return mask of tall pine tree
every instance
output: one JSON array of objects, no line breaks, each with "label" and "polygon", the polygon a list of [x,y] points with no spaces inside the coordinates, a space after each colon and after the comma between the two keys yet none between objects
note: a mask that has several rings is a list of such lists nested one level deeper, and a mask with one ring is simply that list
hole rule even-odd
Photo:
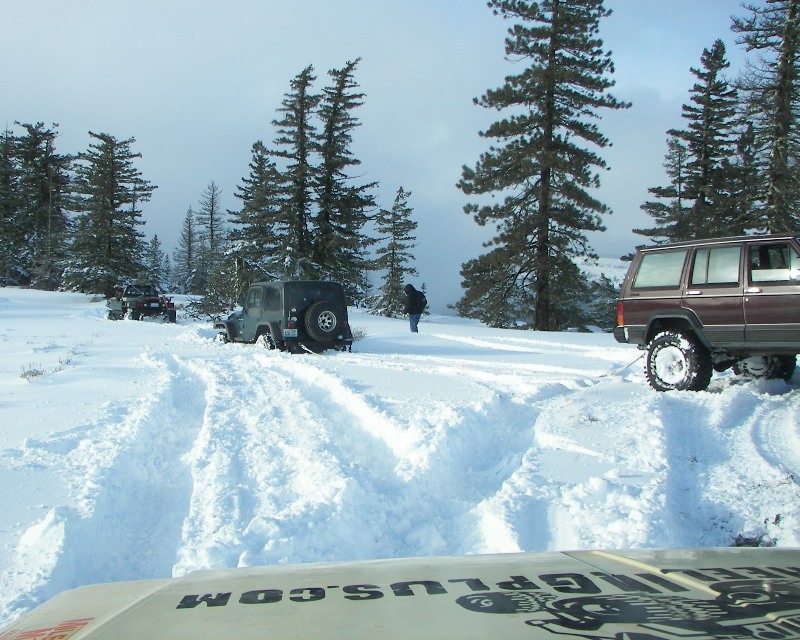
[{"label": "tall pine tree", "polygon": [[15,216],[16,232],[23,242],[17,257],[19,268],[24,274],[20,283],[42,289],[54,289],[60,286],[67,249],[70,221],[67,211],[69,205],[70,179],[69,174],[73,158],[56,153],[55,142],[57,137],[56,124],[50,130],[41,123],[22,125],[26,132],[16,140],[16,153],[19,169],[18,194],[17,199],[19,207]]},{"label": "tall pine tree", "polygon": [[142,155],[131,150],[135,139],[118,140],[110,134],[89,132],[93,140],[86,152],[79,154],[75,179],[76,209],[79,213],[72,248],[72,257],[65,275],[65,284],[75,290],[112,294],[116,284],[126,280],[136,279],[143,270],[144,245],[143,235],[139,229],[143,224],[140,204],[149,200],[155,187],[144,179],[133,161]]},{"label": "tall pine tree", "polygon": [[506,42],[506,54],[528,64],[518,75],[507,77],[503,87],[488,92],[476,102],[487,109],[508,110],[509,114],[481,135],[498,143],[482,156],[474,169],[464,167],[459,187],[468,195],[503,194],[500,204],[469,204],[464,211],[474,214],[477,224],[497,226],[490,252],[463,265],[461,272],[466,293],[456,306],[463,315],[471,315],[492,323],[509,324],[519,318],[531,318],[534,329],[547,330],[559,328],[559,324],[551,321],[552,284],[558,275],[554,266],[563,257],[593,256],[585,232],[602,230],[601,216],[609,210],[590,193],[600,185],[597,170],[607,167],[598,153],[578,144],[582,141],[600,150],[610,143],[592,120],[601,108],[617,109],[627,107],[607,92],[614,84],[608,77],[614,66],[598,35],[600,20],[609,15],[601,0],[543,0],[537,3],[520,0],[490,0],[489,6],[504,18],[520,21],[510,29]]},{"label": "tall pine tree", "polygon": [[800,76],[798,65],[800,58],[800,0],[766,0],[760,5],[743,4],[749,13],[746,17],[733,19],[733,30],[740,34],[739,42],[759,54],[758,62],[752,64],[740,83],[748,105],[748,116],[755,126],[755,139],[759,144],[759,157],[763,179],[760,200],[763,206],[763,213],[759,222],[759,230],[774,232],[797,231],[800,227],[800,166],[798,162],[800,137]]},{"label": "tall pine tree", "polygon": [[289,93],[285,95],[280,108],[281,119],[272,122],[277,128],[275,148],[270,154],[282,160],[285,166],[281,168],[286,196],[282,203],[279,224],[286,227],[286,234],[282,239],[281,255],[284,259],[284,272],[286,277],[299,278],[313,278],[318,275],[313,262],[313,245],[311,233],[316,175],[314,159],[318,149],[317,134],[313,118],[321,96],[313,93],[313,66],[308,66],[292,80]]},{"label": "tall pine tree", "polygon": [[334,85],[324,88],[318,112],[322,125],[319,142],[321,160],[317,175],[316,191],[318,210],[315,220],[313,260],[324,276],[342,282],[350,298],[363,297],[367,284],[364,274],[367,263],[365,252],[370,242],[362,230],[368,218],[368,212],[375,207],[374,197],[368,192],[377,184],[353,185],[347,170],[360,164],[351,152],[352,132],[359,124],[352,112],[362,104],[363,94],[356,92],[357,86],[353,76],[359,60],[347,63],[343,69],[329,71]]},{"label": "tall pine tree", "polygon": [[284,259],[283,249],[289,230],[289,223],[282,214],[286,211],[283,179],[263,143],[259,141],[252,146],[252,157],[249,166],[250,172],[237,189],[235,195],[241,202],[241,209],[229,213],[232,226],[230,234],[231,248],[239,264],[239,281],[242,289],[252,281],[259,279],[278,279],[283,277]]},{"label": "tall pine tree", "polygon": [[663,207],[650,201],[641,207],[653,216],[660,225],[653,229],[635,231],[640,234],[672,240],[681,240],[729,235],[735,213],[731,210],[732,200],[733,166],[728,159],[735,155],[737,93],[724,77],[722,72],[730,66],[725,56],[725,45],[718,39],[710,49],[704,49],[701,58],[702,69],[691,68],[697,80],[691,91],[690,104],[684,104],[682,108],[686,129],[668,131],[670,148],[666,167],[673,182],[669,187],[649,190],[658,197],[668,199],[670,204]]},{"label": "tall pine tree", "polygon": [[379,299],[376,306],[384,315],[393,316],[401,313],[405,305],[404,288],[408,276],[418,276],[416,269],[412,265],[414,258],[412,251],[416,238],[414,234],[418,224],[410,218],[413,210],[408,203],[411,193],[399,187],[391,210],[380,210],[375,220],[375,226],[379,239],[373,268],[383,273]]},{"label": "tall pine tree", "polygon": [[19,256],[23,253],[24,237],[21,231],[21,225],[15,224],[20,207],[19,196],[19,168],[15,150],[16,144],[16,138],[7,128],[0,139],[0,286],[10,286],[20,284],[23,280],[25,273],[24,267],[20,264]]},{"label": "tall pine tree", "polygon": [[180,234],[177,247],[173,255],[174,263],[173,279],[175,290],[180,293],[199,294],[201,289],[197,286],[198,254],[199,250],[195,214],[191,206],[185,214]]}]

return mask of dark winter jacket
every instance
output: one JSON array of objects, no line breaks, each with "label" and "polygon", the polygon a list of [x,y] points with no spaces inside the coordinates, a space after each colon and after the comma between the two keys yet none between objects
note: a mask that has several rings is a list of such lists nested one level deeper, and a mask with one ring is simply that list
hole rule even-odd
[{"label": "dark winter jacket", "polygon": [[423,313],[427,303],[425,295],[421,292],[415,289],[412,284],[405,285],[406,301],[403,313],[406,314],[411,314],[418,315]]}]

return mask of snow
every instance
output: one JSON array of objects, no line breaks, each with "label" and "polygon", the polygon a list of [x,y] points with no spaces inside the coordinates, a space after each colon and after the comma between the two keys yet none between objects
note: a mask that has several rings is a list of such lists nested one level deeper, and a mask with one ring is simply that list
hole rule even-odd
[{"label": "snow", "polygon": [[400,557],[554,550],[729,546],[739,537],[770,540],[779,546],[800,546],[800,373],[790,381],[742,381],[730,374],[716,375],[707,392],[655,392],[646,385],[639,351],[603,333],[542,333],[490,329],[475,322],[444,316],[424,317],[419,334],[410,334],[407,323],[351,311],[351,324],[366,337],[355,342],[353,352],[297,355],[217,342],[212,325],[179,316],[179,324],[104,320],[104,302],[84,295],[5,288],[0,297],[0,628],[62,590],[91,583],[180,576],[197,569]]}]

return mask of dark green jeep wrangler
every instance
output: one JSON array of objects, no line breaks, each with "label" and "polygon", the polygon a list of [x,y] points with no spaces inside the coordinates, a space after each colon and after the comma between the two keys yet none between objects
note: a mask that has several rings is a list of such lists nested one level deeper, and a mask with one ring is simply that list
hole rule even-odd
[{"label": "dark green jeep wrangler", "polygon": [[326,281],[271,281],[251,284],[241,300],[242,309],[233,313],[225,320],[217,321],[214,326],[221,331],[220,338],[226,342],[260,343],[270,349],[286,350],[293,353],[320,352],[328,349],[345,350],[351,348],[353,338],[349,325],[346,302],[342,286],[338,282]]}]

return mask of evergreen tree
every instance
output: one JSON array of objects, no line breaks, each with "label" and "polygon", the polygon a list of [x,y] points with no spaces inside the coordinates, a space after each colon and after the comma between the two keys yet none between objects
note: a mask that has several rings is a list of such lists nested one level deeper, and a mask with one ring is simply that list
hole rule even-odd
[{"label": "evergreen tree", "polygon": [[682,105],[683,117],[688,123],[685,130],[670,132],[686,143],[689,154],[687,188],[693,203],[688,227],[692,238],[714,237],[728,234],[725,223],[730,217],[724,209],[730,176],[723,161],[732,154],[737,94],[721,74],[729,65],[725,57],[725,46],[721,40],[717,40],[710,50],[705,48],[700,59],[703,69],[690,69],[699,81],[693,87],[691,100],[695,105]]},{"label": "evergreen tree", "polygon": [[285,164],[281,171],[285,196],[277,223],[286,229],[280,254],[284,260],[284,272],[286,277],[301,278],[314,278],[317,274],[313,264],[311,231],[314,197],[313,190],[316,178],[316,172],[313,159],[318,150],[317,135],[313,119],[320,97],[312,92],[314,79],[313,66],[309,66],[292,80],[289,93],[285,96],[279,109],[282,119],[273,121],[278,134],[275,140],[276,150],[270,151],[270,155],[282,159]]},{"label": "evergreen tree", "polygon": [[748,107],[747,115],[755,126],[755,140],[759,142],[759,153],[763,179],[760,198],[764,208],[758,229],[773,232],[796,231],[800,226],[800,180],[798,162],[798,115],[800,111],[800,75],[797,70],[800,56],[800,0],[765,0],[761,5],[742,5],[750,14],[744,18],[733,18],[733,30],[741,35],[738,42],[745,45],[748,51],[756,51],[759,55],[759,62],[750,66],[740,85],[744,93]]},{"label": "evergreen tree", "polygon": [[175,285],[175,290],[180,293],[199,294],[199,290],[195,285],[197,266],[197,236],[194,210],[190,206],[185,215],[180,234],[177,247],[173,256],[175,263],[173,278]]},{"label": "evergreen tree", "polygon": [[490,0],[489,5],[501,16],[521,21],[510,29],[505,52],[530,64],[518,75],[507,77],[503,87],[489,91],[476,102],[483,107],[511,111],[509,116],[492,125],[482,136],[496,140],[499,145],[484,153],[474,169],[464,167],[459,187],[468,195],[503,193],[503,201],[496,204],[471,204],[464,208],[481,225],[492,224],[498,229],[490,252],[464,265],[461,272],[466,293],[456,307],[465,315],[472,315],[491,323],[514,321],[522,317],[533,317],[533,328],[544,330],[559,328],[553,317],[551,285],[557,275],[553,264],[562,257],[593,256],[584,233],[603,229],[600,216],[609,210],[589,193],[600,185],[596,170],[607,166],[598,154],[577,144],[580,140],[602,149],[609,143],[592,120],[600,108],[626,108],[606,91],[615,84],[606,76],[613,72],[613,64],[598,35],[600,20],[611,13],[603,8],[603,0],[543,0],[537,3],[520,0]]},{"label": "evergreen tree", "polygon": [[23,280],[23,269],[18,257],[23,253],[24,243],[24,237],[21,231],[21,225],[15,224],[20,207],[19,198],[19,169],[15,151],[16,139],[7,128],[0,140],[0,286],[19,285]]},{"label": "evergreen tree", "polygon": [[376,182],[358,186],[351,185],[347,170],[361,163],[351,152],[352,132],[359,124],[352,112],[362,104],[363,94],[354,91],[357,87],[353,75],[359,60],[347,63],[343,69],[329,71],[334,84],[324,89],[318,113],[322,126],[319,146],[321,161],[317,175],[316,189],[318,212],[315,219],[313,260],[324,276],[342,282],[350,299],[364,296],[367,286],[363,276],[366,259],[364,254],[370,240],[361,232],[367,220],[369,210],[375,207],[374,198],[367,192],[375,187]]},{"label": "evergreen tree", "polygon": [[217,318],[225,311],[233,306],[237,300],[240,284],[237,272],[235,255],[231,248],[224,222],[221,204],[221,189],[212,181],[205,190],[200,200],[200,209],[196,217],[196,223],[198,243],[197,285],[202,293],[202,298],[192,302],[192,311],[198,315],[211,318]]},{"label": "evergreen tree", "polygon": [[729,67],[725,54],[724,42],[717,40],[710,50],[705,48],[701,57],[702,69],[690,69],[697,79],[692,89],[691,104],[683,104],[682,111],[687,124],[684,130],[669,130],[670,148],[666,167],[673,183],[670,187],[650,190],[656,197],[670,199],[671,206],[648,202],[642,208],[653,216],[659,224],[655,229],[635,231],[647,236],[662,236],[669,240],[679,240],[729,235],[735,213],[731,209],[731,184],[734,178],[732,166],[728,160],[734,153],[735,121],[737,102],[737,93],[722,75],[723,70]]},{"label": "evergreen tree", "polygon": [[611,330],[617,326],[617,302],[620,287],[609,278],[605,274],[601,273],[598,279],[594,280],[589,283],[589,293],[591,302],[588,313],[589,323],[606,330]]},{"label": "evergreen tree", "polygon": [[228,213],[233,227],[230,233],[231,248],[237,261],[239,288],[241,292],[251,282],[262,278],[277,279],[283,276],[284,259],[282,252],[290,228],[281,214],[284,210],[284,193],[282,178],[263,143],[259,141],[253,144],[249,175],[243,179],[235,194],[242,204],[240,210]]},{"label": "evergreen tree", "polygon": [[17,139],[16,152],[19,169],[18,194],[18,207],[14,224],[22,241],[17,257],[19,270],[24,274],[20,283],[43,289],[56,289],[60,284],[67,249],[70,220],[67,212],[70,187],[69,173],[72,160],[69,156],[57,154],[55,150],[56,129],[46,129],[41,122],[34,125],[22,123],[25,133]]},{"label": "evergreen tree", "polygon": [[160,240],[157,235],[154,235],[147,245],[144,260],[144,270],[140,277],[141,281],[155,285],[162,291],[167,290],[170,276],[169,260],[162,249]]},{"label": "evergreen tree", "polygon": [[668,151],[665,158],[664,166],[667,176],[670,180],[670,184],[665,187],[652,187],[647,190],[658,200],[645,202],[640,208],[655,219],[656,227],[648,229],[633,229],[634,232],[657,240],[661,242],[685,240],[690,238],[691,234],[686,227],[686,221],[690,219],[690,208],[685,205],[689,199],[687,195],[688,157],[687,147],[673,134],[667,141]]},{"label": "evergreen tree", "polygon": [[75,180],[76,208],[78,212],[77,227],[72,247],[72,259],[65,274],[65,283],[74,290],[101,292],[111,296],[116,283],[135,278],[143,271],[144,235],[137,228],[142,225],[140,204],[149,200],[155,187],[143,178],[132,162],[141,155],[132,151],[133,138],[120,141],[108,134],[89,132],[94,141],[87,152],[79,154]]},{"label": "evergreen tree", "polygon": [[394,316],[402,313],[405,302],[403,290],[408,276],[418,276],[417,270],[411,265],[415,257],[411,253],[415,239],[414,233],[418,224],[411,219],[412,209],[408,204],[411,193],[399,187],[391,211],[379,210],[375,220],[375,227],[380,238],[373,269],[383,271],[383,276],[377,306],[385,316]]},{"label": "evergreen tree", "polygon": [[762,227],[759,203],[759,189],[760,177],[755,130],[752,123],[747,123],[740,132],[736,144],[736,151],[730,167],[726,173],[730,175],[728,201],[725,208],[730,218],[728,225],[729,231],[732,235],[743,235],[758,229]]},{"label": "evergreen tree", "polygon": [[212,256],[218,256],[221,252],[224,235],[224,214],[221,203],[222,191],[212,179],[199,200],[200,207],[196,216],[196,222],[206,240],[208,250]]}]

